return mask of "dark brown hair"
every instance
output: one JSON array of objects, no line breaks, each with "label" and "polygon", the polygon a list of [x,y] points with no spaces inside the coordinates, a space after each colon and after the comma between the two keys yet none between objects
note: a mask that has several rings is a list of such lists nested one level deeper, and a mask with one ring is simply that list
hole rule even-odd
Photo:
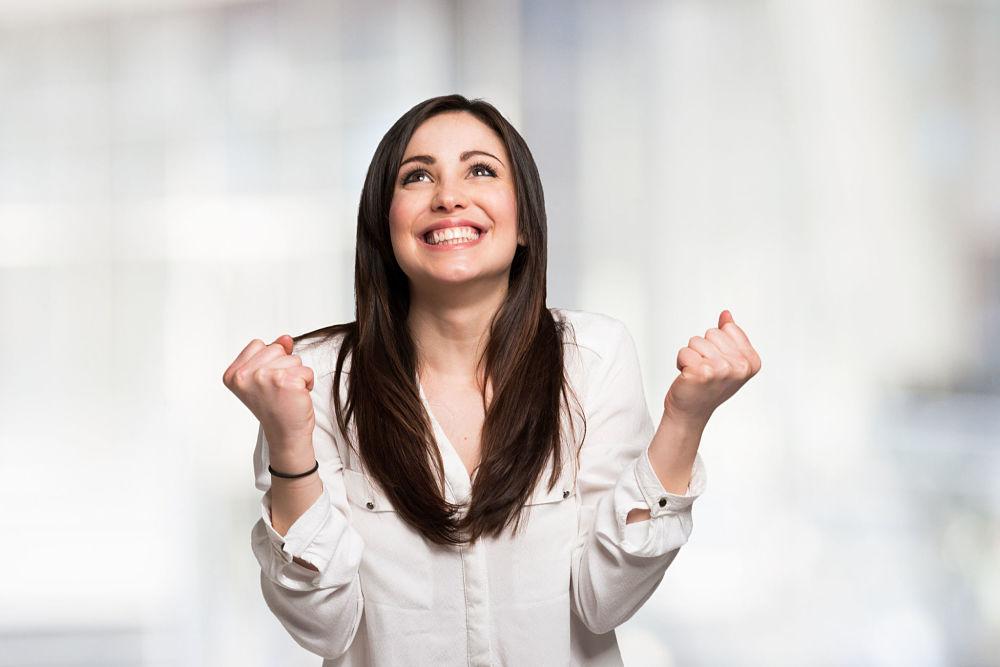
[{"label": "dark brown hair", "polygon": [[[572,392],[564,370],[563,339],[568,326],[546,307],[547,230],[543,191],[536,164],[523,138],[495,107],[485,101],[454,94],[427,99],[408,110],[382,137],[367,171],[358,212],[355,269],[356,320],[303,334],[294,339],[343,337],[334,372],[332,399],[339,429],[404,520],[436,544],[449,545],[473,541],[483,534],[497,536],[511,523],[518,530],[522,508],[551,460],[550,491],[562,471],[561,412]],[[459,517],[457,505],[445,501],[443,462],[417,385],[415,345],[407,325],[410,298],[408,278],[397,263],[390,240],[389,215],[397,171],[410,138],[419,125],[436,114],[457,111],[470,113],[496,132],[508,150],[516,193],[517,227],[526,245],[518,245],[510,269],[507,296],[490,321],[487,345],[477,365],[494,390],[488,406],[483,383],[484,420],[481,442],[481,462],[475,476],[467,513]],[[343,375],[349,375],[346,405],[341,404],[340,383]],[[357,435],[356,446],[348,435],[352,417]],[[346,355],[351,354],[350,372],[342,372]]]}]

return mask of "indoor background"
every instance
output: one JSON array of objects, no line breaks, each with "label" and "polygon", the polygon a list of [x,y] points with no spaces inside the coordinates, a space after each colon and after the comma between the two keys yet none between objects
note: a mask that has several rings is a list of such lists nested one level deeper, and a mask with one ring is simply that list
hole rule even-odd
[{"label": "indoor background", "polygon": [[249,538],[260,507],[251,461],[258,423],[220,379],[245,344],[353,319],[353,262],[357,205],[365,172],[379,139],[397,117],[424,98],[455,92],[492,101],[524,135],[540,167],[549,216],[549,305],[603,312],[625,321],[639,348],[649,409],[657,419],[679,349],[729,309],[761,355],[763,369],[714,414],[702,440],[709,487],[693,508],[694,532],[649,602],[617,631],[626,665],[1000,665],[1000,1],[948,0],[621,1],[197,2],[193,0],[0,0],[0,570],[0,666],[317,665],[322,660],[297,646],[264,605]]}]

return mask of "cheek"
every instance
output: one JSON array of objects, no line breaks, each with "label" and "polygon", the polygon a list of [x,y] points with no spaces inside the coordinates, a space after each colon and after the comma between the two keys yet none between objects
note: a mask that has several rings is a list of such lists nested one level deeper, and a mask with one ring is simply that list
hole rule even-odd
[{"label": "cheek", "polygon": [[409,234],[409,221],[405,212],[405,208],[397,198],[391,203],[388,215],[389,237],[390,243],[398,261],[402,266],[408,263],[406,257],[409,253],[406,241]]},{"label": "cheek", "polygon": [[517,207],[516,196],[511,192],[498,193],[490,200],[491,217],[496,224],[506,227],[504,231],[509,233],[515,230],[517,222]]},{"label": "cheek", "polygon": [[388,219],[391,237],[401,237],[407,235],[410,228],[412,217],[410,209],[411,208],[403,198],[395,197],[389,207]]},{"label": "cheek", "polygon": [[400,227],[402,221],[401,218],[401,206],[398,197],[394,197],[390,205],[388,216],[389,220],[390,230],[394,232]]}]

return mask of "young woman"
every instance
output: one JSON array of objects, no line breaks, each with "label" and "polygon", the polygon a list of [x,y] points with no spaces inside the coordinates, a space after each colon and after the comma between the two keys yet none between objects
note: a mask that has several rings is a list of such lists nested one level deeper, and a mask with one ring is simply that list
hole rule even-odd
[{"label": "young woman", "polygon": [[696,450],[711,413],[761,368],[759,356],[726,310],[703,337],[694,336],[676,357],[679,375],[665,395],[661,422],[655,430],[646,404],[635,345],[623,322],[605,314],[546,307],[546,216],[538,170],[522,137],[491,104],[451,94],[421,102],[401,117],[381,140],[367,174],[359,208],[355,270],[356,320],[298,336],[250,342],[224,373],[224,382],[260,420],[254,463],[262,513],[251,534],[265,602],[295,640],[331,665],[622,665],[614,631],[649,598],[692,531],[691,505],[705,488],[705,468]]}]

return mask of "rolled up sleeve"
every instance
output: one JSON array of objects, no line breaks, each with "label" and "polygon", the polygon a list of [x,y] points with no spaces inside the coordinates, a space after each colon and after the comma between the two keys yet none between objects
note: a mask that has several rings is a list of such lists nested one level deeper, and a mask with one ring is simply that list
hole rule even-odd
[{"label": "rolled up sleeve", "polygon": [[[273,527],[270,516],[271,494],[270,488],[261,499],[261,517],[253,531],[254,552],[267,578],[287,588],[301,590],[342,586],[350,582],[358,572],[364,547],[360,536],[351,534],[352,529],[347,518],[339,514],[325,485],[322,494],[289,528],[283,537]],[[295,557],[314,565],[318,572],[305,567],[294,561]]]},{"label": "rolled up sleeve", "polygon": [[[690,482],[686,493],[682,495],[667,492],[652,469],[647,448],[629,468],[632,474],[623,474],[615,488],[615,501],[619,543],[622,549],[636,556],[655,557],[677,549],[688,541],[693,529],[691,506],[704,491],[706,483],[706,474],[700,453],[696,454]],[[632,509],[647,509],[650,513],[650,519],[627,523],[627,516]]]}]

